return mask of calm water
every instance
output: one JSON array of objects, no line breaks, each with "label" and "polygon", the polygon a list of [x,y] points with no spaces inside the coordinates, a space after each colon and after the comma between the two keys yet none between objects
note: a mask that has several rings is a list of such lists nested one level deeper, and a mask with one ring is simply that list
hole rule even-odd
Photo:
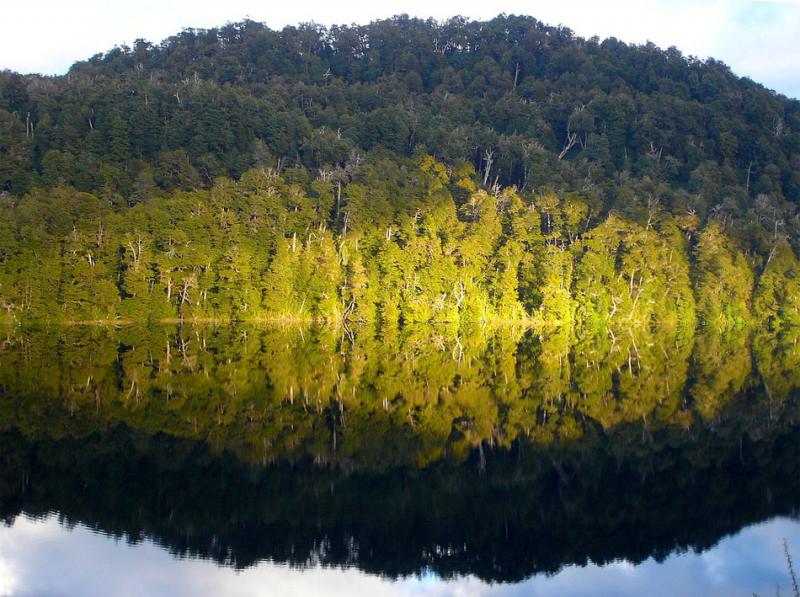
[{"label": "calm water", "polygon": [[367,594],[753,595],[790,594],[782,538],[800,558],[800,424],[798,344],[792,337],[747,332],[692,337],[643,335],[577,341],[564,335],[543,337],[520,330],[409,329],[397,332],[300,327],[76,327],[26,331],[7,329],[0,334],[0,517],[0,594]]}]

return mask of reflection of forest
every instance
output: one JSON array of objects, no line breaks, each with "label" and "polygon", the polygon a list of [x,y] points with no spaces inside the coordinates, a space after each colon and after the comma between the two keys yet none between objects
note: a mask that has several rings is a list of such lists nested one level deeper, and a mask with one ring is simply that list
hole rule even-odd
[{"label": "reflection of forest", "polygon": [[692,339],[641,334],[577,343],[558,334],[540,337],[515,329],[408,328],[394,333],[357,330],[352,336],[328,327],[142,327],[65,327],[24,333],[8,330],[0,354],[0,500],[4,517],[57,510],[68,518],[135,539],[149,536],[178,552],[195,553],[243,566],[265,557],[295,563],[351,564],[387,575],[411,573],[430,567],[441,573],[474,573],[486,578],[509,580],[579,562],[665,555],[679,546],[706,547],[747,523],[796,509],[800,493],[797,391],[800,380],[797,343],[787,332],[758,334],[705,332]]},{"label": "reflection of forest", "polygon": [[0,426],[19,428],[26,436],[81,437],[122,423],[146,434],[164,433],[177,438],[207,441],[216,452],[229,451],[245,462],[261,464],[305,456],[379,470],[397,464],[425,465],[444,458],[463,460],[474,447],[510,446],[519,438],[542,445],[581,439],[595,426],[607,430],[624,424],[641,423],[646,434],[665,429],[728,425],[730,416],[746,422],[751,432],[794,415],[790,399],[800,383],[800,349],[790,334],[705,331],[694,338],[632,334],[571,343],[566,335],[537,336],[520,328],[411,328],[377,334],[366,328],[352,332],[323,326],[107,328],[75,326],[23,332],[8,329],[0,354],[1,403]]}]

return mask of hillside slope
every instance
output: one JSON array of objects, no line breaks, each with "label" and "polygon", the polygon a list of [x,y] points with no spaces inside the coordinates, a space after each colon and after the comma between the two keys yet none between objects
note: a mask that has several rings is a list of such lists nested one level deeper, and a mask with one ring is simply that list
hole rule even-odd
[{"label": "hillside slope", "polygon": [[568,29],[548,27],[529,17],[501,16],[488,22],[416,20],[402,16],[361,26],[324,28],[311,24],[274,31],[251,20],[208,30],[186,30],[156,46],[142,41],[75,64],[63,78],[0,73],[0,298],[5,320],[45,320],[282,317],[391,322],[520,320],[604,329],[625,305],[627,318],[646,329],[656,317],[692,327],[696,318],[722,328],[757,316],[788,323],[797,319],[795,283],[800,177],[800,104],[733,75],[723,63],[683,57],[677,50],[577,38]]}]

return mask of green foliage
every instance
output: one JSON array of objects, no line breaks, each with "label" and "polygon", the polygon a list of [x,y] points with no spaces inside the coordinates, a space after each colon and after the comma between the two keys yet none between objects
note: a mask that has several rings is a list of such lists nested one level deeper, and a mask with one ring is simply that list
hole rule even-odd
[{"label": "green foliage", "polygon": [[611,212],[591,226],[589,201],[576,193],[527,195],[513,187],[482,190],[469,169],[451,169],[423,154],[397,163],[361,164],[354,182],[332,182],[327,173],[314,180],[298,179],[298,171],[281,175],[258,168],[247,172],[237,181],[221,178],[208,190],[151,193],[130,205],[61,186],[0,203],[4,218],[0,234],[0,296],[3,321],[27,324],[64,321],[111,321],[300,319],[346,324],[369,321],[387,328],[430,322],[480,323],[515,322],[587,340],[595,336],[615,338],[657,329],[671,337],[691,337],[698,317],[703,325],[724,331],[751,321],[751,313],[773,330],[799,326],[796,257],[786,241],[774,244],[754,294],[754,270],[725,229],[714,220],[691,240],[694,222],[660,213],[641,223]]},{"label": "green foliage", "polygon": [[[142,432],[208,442],[253,463],[321,454],[367,468],[382,469],[399,464],[421,466],[446,458],[466,458],[471,450],[485,444],[509,447],[522,437],[540,447],[590,438],[598,427],[610,431],[646,420],[652,431],[706,424],[737,412],[730,408],[746,387],[765,384],[765,396],[748,406],[744,420],[771,425],[783,411],[797,414],[793,396],[800,384],[796,335],[730,333],[705,328],[693,343],[659,330],[637,329],[617,337],[595,336],[576,341],[565,327],[545,335],[516,326],[407,325],[400,331],[359,324],[343,330],[326,325],[146,325],[53,327],[20,331],[8,327],[0,347],[0,376],[5,382],[0,397],[0,432],[14,426],[27,433],[78,437],[122,423]],[[380,440],[375,446],[365,446],[376,433]],[[40,417],[49,408],[52,416]]]},{"label": "green foliage", "polygon": [[[159,190],[211,188],[218,177],[240,178],[252,167],[281,174],[289,168],[326,173],[325,183],[351,182],[364,162],[391,162],[427,151],[452,169],[473,168],[484,187],[506,186],[543,195],[544,234],[577,235],[612,206],[622,216],[644,223],[654,209],[680,217],[691,209],[702,221],[719,216],[735,225],[740,236],[752,246],[777,221],[798,239],[796,210],[800,189],[800,104],[738,77],[719,61],[685,57],[675,50],[580,38],[564,27],[550,27],[530,17],[502,15],[485,22],[454,18],[443,22],[396,17],[361,26],[287,27],[278,32],[251,20],[206,30],[186,30],[156,45],[142,43],[114,49],[73,65],[66,77],[50,77],[0,72],[0,191],[20,197],[38,185],[47,188],[67,184],[87,193],[115,195],[132,204]],[[348,197],[337,194],[334,208],[329,189],[311,192],[320,217],[334,216],[337,231]],[[774,217],[751,216],[759,197],[764,197]],[[545,205],[558,194],[563,213],[553,214]],[[351,214],[355,231],[367,214]]]},{"label": "green foliage", "polygon": [[722,330],[743,324],[750,319],[754,277],[752,269],[742,253],[724,233],[722,229],[716,222],[712,222],[700,233],[694,251],[695,262],[694,277],[698,316],[702,324]]},{"label": "green foliage", "polygon": [[[454,19],[440,23],[399,17],[362,26],[271,29],[250,21],[210,30],[187,30],[157,46],[139,42],[74,65],[66,77],[45,78],[0,72],[0,316],[6,322],[292,318],[336,322],[376,322],[388,329],[415,323],[514,321],[582,337],[631,335],[652,326],[686,337],[697,322],[724,331],[758,318],[774,329],[798,326],[794,256],[799,236],[797,164],[800,159],[800,105],[735,76],[719,61],[689,59],[674,50],[582,39],[527,17],[501,16],[485,23]],[[756,268],[766,263],[753,297]]]},{"label": "green foliage", "polygon": [[754,313],[762,325],[773,331],[777,332],[786,327],[793,328],[800,326],[800,269],[797,259],[788,243],[784,241],[779,241],[775,245],[768,258],[766,266],[758,281],[753,302]]}]

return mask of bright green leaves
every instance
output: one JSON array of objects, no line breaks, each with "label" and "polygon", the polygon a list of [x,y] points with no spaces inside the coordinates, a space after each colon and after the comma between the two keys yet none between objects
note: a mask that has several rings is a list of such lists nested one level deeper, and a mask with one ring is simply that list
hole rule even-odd
[{"label": "bright green leaves", "polygon": [[723,330],[746,323],[752,314],[750,309],[754,283],[753,271],[742,253],[724,233],[718,223],[712,222],[700,234],[694,250],[694,271],[693,278],[699,319],[703,325]]},{"label": "bright green leaves", "polygon": [[311,182],[295,171],[282,176],[261,168],[247,172],[239,181],[218,179],[211,190],[151,195],[129,207],[64,187],[29,194],[17,202],[4,204],[0,243],[0,313],[7,322],[114,320],[226,320],[299,319],[332,322],[375,322],[389,329],[420,322],[519,323],[584,339],[656,332],[679,343],[691,335],[698,317],[705,326],[724,331],[750,321],[751,311],[772,330],[800,326],[796,257],[786,242],[775,243],[753,295],[755,277],[750,262],[715,220],[697,234],[698,223],[655,212],[639,223],[612,213],[598,218],[590,200],[578,193],[522,195],[515,188],[480,190],[469,167],[450,169],[426,155],[397,164],[387,160],[361,168],[357,181],[346,184],[328,172]]}]

